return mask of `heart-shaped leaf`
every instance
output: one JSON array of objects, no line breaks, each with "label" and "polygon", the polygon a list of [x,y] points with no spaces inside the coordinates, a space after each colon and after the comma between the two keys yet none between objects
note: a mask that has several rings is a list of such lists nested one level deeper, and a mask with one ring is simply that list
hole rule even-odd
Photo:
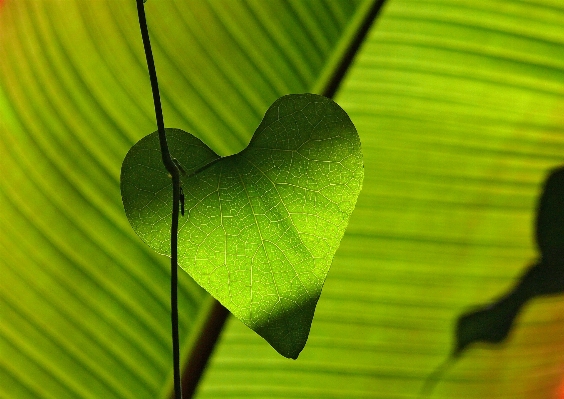
[{"label": "heart-shaped leaf", "polygon": [[[327,274],[356,202],[363,181],[363,165],[360,141],[354,126],[345,112],[329,98],[311,94],[282,96],[269,108],[247,147],[237,154],[221,158],[194,136],[177,129],[166,129],[170,150],[183,169],[182,185],[185,196],[185,215],[180,220],[178,238],[179,265],[238,318],[268,341],[278,352],[287,357],[297,358],[306,343],[315,309]],[[171,180],[162,163],[157,132],[143,138],[131,148],[124,160],[121,173],[121,186],[124,209],[134,230],[145,242],[159,253],[169,255],[172,200]]]}]

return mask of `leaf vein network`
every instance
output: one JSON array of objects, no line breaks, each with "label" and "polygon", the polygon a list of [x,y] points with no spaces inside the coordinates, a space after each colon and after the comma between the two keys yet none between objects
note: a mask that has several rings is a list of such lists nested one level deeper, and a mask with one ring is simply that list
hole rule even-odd
[{"label": "leaf vein network", "polygon": [[[299,231],[295,225],[285,204],[282,196],[278,190],[275,182],[265,173],[262,170],[246,157],[241,157],[244,159],[253,167],[258,171],[271,183],[275,190],[279,198],[281,204],[282,204],[288,215],[288,218],[294,229],[297,234],[296,235],[300,241],[303,247],[308,253],[312,260],[314,257],[309,248],[303,241],[300,235],[299,236]],[[301,279],[292,262],[289,262],[297,276],[300,282],[308,294],[309,296],[309,292],[306,286]]]}]

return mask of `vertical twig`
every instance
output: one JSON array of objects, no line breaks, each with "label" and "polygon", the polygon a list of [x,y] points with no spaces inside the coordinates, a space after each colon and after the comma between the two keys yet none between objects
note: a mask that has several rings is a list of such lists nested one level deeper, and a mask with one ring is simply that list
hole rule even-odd
[{"label": "vertical twig", "polygon": [[148,68],[153,96],[156,119],[163,163],[166,169],[172,177],[173,189],[173,198],[171,232],[171,312],[173,355],[174,383],[175,399],[182,399],[180,371],[179,348],[178,317],[177,290],[177,236],[179,216],[180,186],[180,176],[179,171],[170,154],[166,138],[163,116],[156,72],[145,15],[143,0],[136,0],[139,22]]}]

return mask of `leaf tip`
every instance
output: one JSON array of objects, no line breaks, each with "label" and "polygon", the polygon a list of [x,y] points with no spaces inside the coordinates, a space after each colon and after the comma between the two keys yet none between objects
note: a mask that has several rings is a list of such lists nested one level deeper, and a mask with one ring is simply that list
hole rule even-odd
[{"label": "leaf tip", "polygon": [[293,306],[280,312],[275,316],[270,318],[260,325],[252,327],[255,331],[267,341],[274,349],[284,357],[296,360],[305,346],[308,339],[311,326],[317,302],[319,297],[315,298],[311,298],[300,306]]}]

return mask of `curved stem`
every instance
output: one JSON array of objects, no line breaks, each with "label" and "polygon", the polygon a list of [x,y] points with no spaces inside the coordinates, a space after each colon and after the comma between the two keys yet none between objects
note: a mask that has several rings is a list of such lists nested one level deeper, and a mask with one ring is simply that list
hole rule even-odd
[{"label": "curved stem", "polygon": [[179,348],[178,315],[177,292],[177,260],[178,256],[177,249],[177,238],[179,215],[180,189],[180,173],[170,154],[166,138],[163,115],[154,60],[151,48],[150,41],[143,4],[143,0],[136,0],[139,22],[148,68],[152,90],[159,138],[163,163],[166,169],[172,177],[173,191],[173,198],[171,232],[171,312],[173,355],[174,385],[175,399],[182,399],[180,371]]}]

